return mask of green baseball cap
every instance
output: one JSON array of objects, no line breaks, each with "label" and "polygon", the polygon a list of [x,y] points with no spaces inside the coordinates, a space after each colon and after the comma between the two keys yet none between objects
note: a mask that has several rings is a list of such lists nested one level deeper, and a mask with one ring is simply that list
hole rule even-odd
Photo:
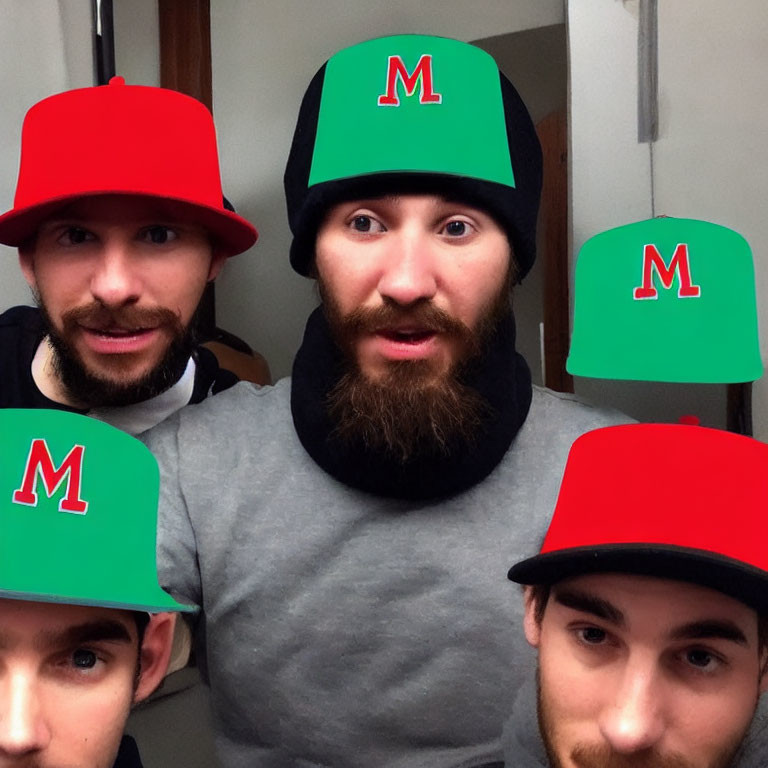
[{"label": "green baseball cap", "polygon": [[406,171],[455,174],[515,187],[515,181],[510,159],[498,67],[493,58],[483,50],[452,39],[414,35],[375,39],[340,51],[327,62],[309,181],[309,185],[367,174]]},{"label": "green baseball cap", "polygon": [[763,370],[759,350],[754,271],[751,250],[746,240],[735,231],[707,221],[664,217],[633,223],[600,233],[584,243],[576,262],[574,320],[571,346],[566,368],[572,374],[586,377],[693,383],[732,383],[758,380]]},{"label": "green baseball cap", "polygon": [[159,587],[156,566],[156,539],[159,472],[156,460],[142,443],[116,428],[92,418],[57,410],[0,409],[0,597],[151,612],[195,610],[179,603]]}]

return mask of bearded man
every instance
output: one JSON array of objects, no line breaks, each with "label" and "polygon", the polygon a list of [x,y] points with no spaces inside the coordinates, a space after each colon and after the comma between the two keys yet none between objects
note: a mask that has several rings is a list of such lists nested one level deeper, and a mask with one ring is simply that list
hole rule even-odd
[{"label": "bearded man", "polygon": [[510,554],[535,552],[554,502],[567,450],[579,433],[622,419],[553,392],[532,389],[528,366],[516,351],[510,289],[533,265],[542,155],[530,117],[517,93],[489,55],[471,45],[437,37],[397,36],[367,42],[339,52],[320,69],[304,97],[285,178],[294,269],[319,281],[322,306],[310,316],[291,379],[261,391],[242,384],[148,433],[147,440],[164,469],[159,556],[165,585],[204,608],[199,628],[205,651],[221,760],[225,766],[448,766],[502,759],[500,731],[530,656],[523,640],[510,639],[509,626],[522,623],[521,609],[510,601],[504,575]]},{"label": "bearded man", "polygon": [[210,112],[195,99],[167,89],[127,85],[117,76],[106,86],[73,90],[46,98],[28,110],[22,132],[22,152],[14,208],[0,216],[0,243],[17,246],[22,270],[40,308],[15,307],[0,315],[0,407],[60,408],[95,415],[133,434],[141,433],[187,403],[194,403],[235,383],[235,376],[219,368],[212,353],[196,344],[193,334],[195,314],[207,282],[215,278],[227,257],[244,251],[256,241],[257,231],[244,219],[224,208],[214,126]]}]

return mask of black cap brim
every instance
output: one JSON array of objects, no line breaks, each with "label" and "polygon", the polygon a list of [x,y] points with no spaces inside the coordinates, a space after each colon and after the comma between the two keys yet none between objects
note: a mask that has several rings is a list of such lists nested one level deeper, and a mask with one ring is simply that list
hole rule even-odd
[{"label": "black cap brim", "polygon": [[515,564],[508,572],[508,579],[518,583],[528,585],[550,585],[572,577],[595,573],[628,573],[689,582],[716,590],[747,604],[761,614],[768,613],[768,573],[745,563],[710,552],[658,544],[624,544],[577,548],[538,555]]}]

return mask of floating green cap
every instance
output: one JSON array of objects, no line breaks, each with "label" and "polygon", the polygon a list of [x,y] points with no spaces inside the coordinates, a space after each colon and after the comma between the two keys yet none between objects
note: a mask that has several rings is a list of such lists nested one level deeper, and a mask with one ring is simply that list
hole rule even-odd
[{"label": "floating green cap", "polygon": [[574,325],[567,370],[574,375],[601,378],[697,383],[728,383],[754,381],[763,374],[759,350],[754,274],[751,250],[744,237],[728,228],[705,221],[675,218],[656,218],[615,228],[592,237],[583,246],[576,262]]},{"label": "floating green cap", "polygon": [[95,419],[63,411],[8,409],[0,410],[0,597],[153,612],[193,610],[177,602],[159,587],[156,568],[156,538],[159,473],[156,460],[142,443],[117,429]]}]

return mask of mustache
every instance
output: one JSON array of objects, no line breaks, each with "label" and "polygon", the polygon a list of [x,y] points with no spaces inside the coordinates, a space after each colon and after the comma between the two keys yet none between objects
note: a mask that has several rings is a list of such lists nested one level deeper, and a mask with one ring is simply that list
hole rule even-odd
[{"label": "mustache", "polygon": [[342,319],[345,330],[351,333],[369,333],[407,323],[424,331],[461,336],[471,335],[471,330],[467,325],[430,302],[424,302],[405,308],[396,304],[386,303],[374,308],[357,308]]},{"label": "mustache", "polygon": [[180,318],[176,313],[166,307],[141,308],[133,306],[127,306],[111,309],[94,300],[88,304],[68,310],[61,315],[61,322],[65,333],[74,331],[79,326],[83,324],[99,328],[115,326],[126,329],[152,328],[162,326],[169,326],[177,332],[182,332],[183,328]]},{"label": "mustache", "polygon": [[433,333],[454,338],[465,350],[464,359],[472,359],[480,353],[481,345],[481,337],[461,321],[428,301],[405,307],[388,301],[374,308],[359,307],[345,315],[341,315],[335,303],[329,302],[326,306],[326,312],[335,341],[350,359],[355,359],[355,344],[360,336],[407,325],[426,333]]},{"label": "mustache", "polygon": [[655,749],[649,750],[634,754],[623,754],[615,753],[608,745],[577,745],[574,749],[571,756],[574,763],[580,768],[696,768],[695,765],[679,754],[659,755]]}]

